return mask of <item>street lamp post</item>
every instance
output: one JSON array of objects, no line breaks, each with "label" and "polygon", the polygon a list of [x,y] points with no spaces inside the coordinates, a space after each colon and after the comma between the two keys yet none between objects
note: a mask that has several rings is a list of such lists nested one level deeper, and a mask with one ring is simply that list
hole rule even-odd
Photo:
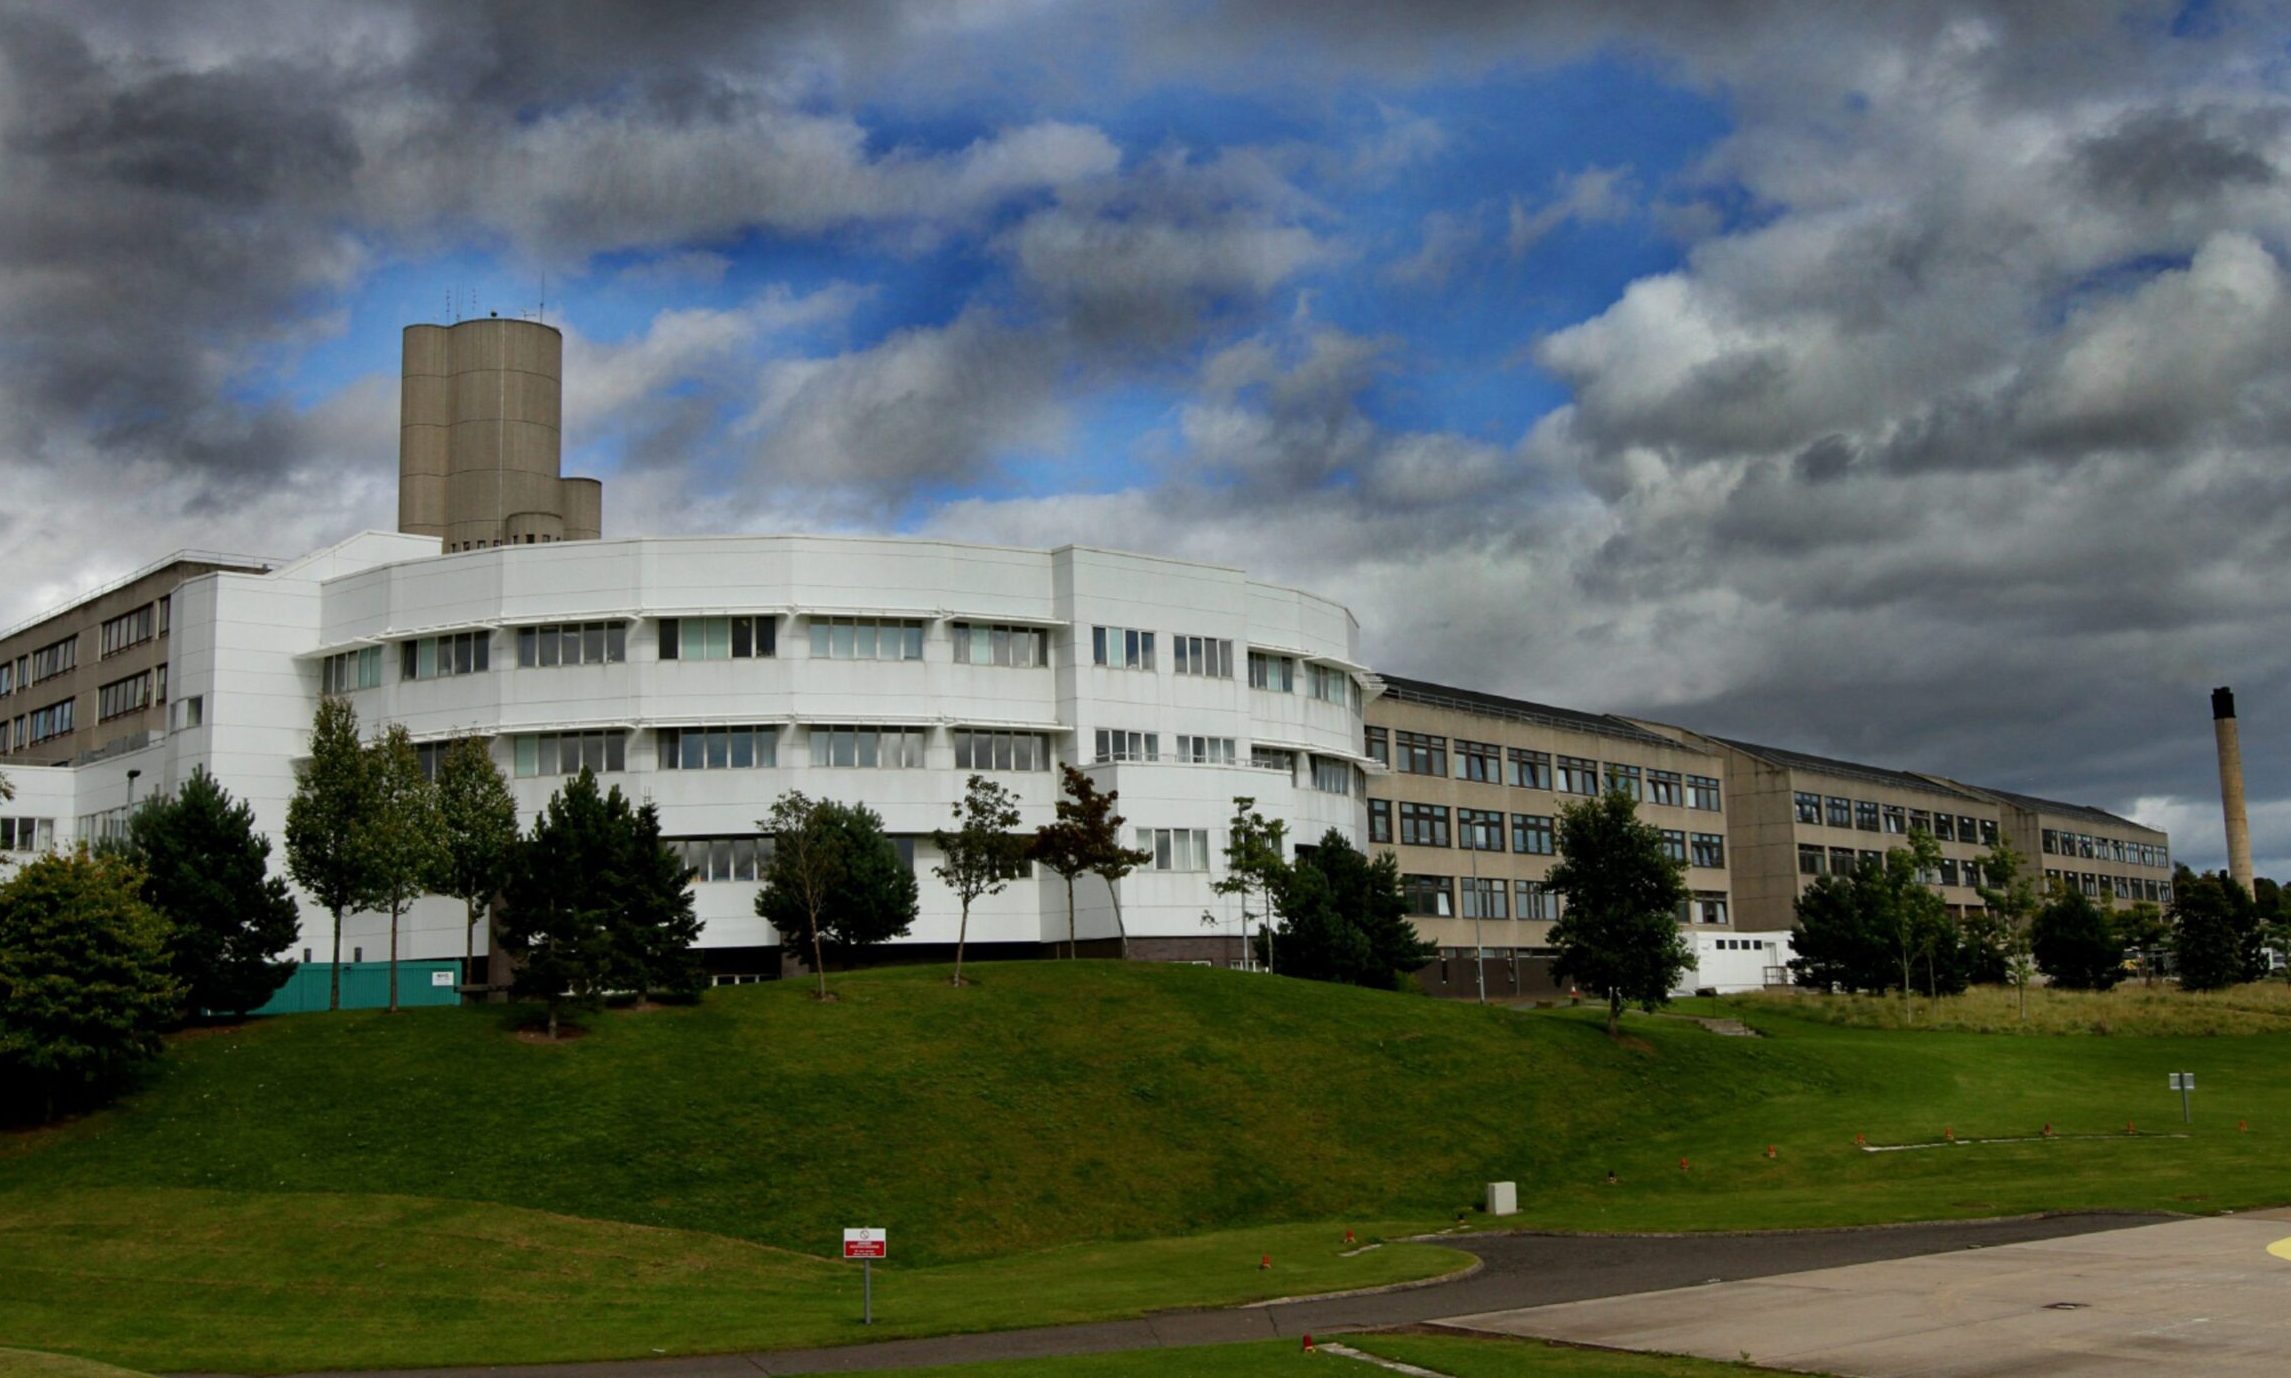
[{"label": "street lamp post", "polygon": [[1476,833],[1466,833],[1472,843],[1471,850],[1472,874],[1471,879],[1474,926],[1475,930],[1475,974],[1478,1003],[1486,1004],[1484,935],[1482,926],[1485,904],[1478,877],[1477,858],[1479,847]]},{"label": "street lamp post", "polygon": [[[140,769],[131,768],[126,772],[127,794],[127,818],[132,818],[134,803],[135,784],[141,773]],[[122,832],[126,830],[127,820],[122,819]]]}]

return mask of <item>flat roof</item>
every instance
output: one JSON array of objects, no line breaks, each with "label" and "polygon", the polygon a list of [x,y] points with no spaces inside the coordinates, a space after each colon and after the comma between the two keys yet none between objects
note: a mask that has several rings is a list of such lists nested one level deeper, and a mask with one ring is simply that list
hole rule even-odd
[{"label": "flat roof", "polygon": [[1782,767],[1848,778],[1976,802],[1989,802],[1979,795],[1943,782],[1934,777],[1720,737],[1712,738],[1724,744]]},{"label": "flat roof", "polygon": [[1402,701],[1559,728],[1592,732],[1642,744],[1694,751],[1693,745],[1659,734],[1618,717],[1555,706],[1378,672],[1388,696]]}]

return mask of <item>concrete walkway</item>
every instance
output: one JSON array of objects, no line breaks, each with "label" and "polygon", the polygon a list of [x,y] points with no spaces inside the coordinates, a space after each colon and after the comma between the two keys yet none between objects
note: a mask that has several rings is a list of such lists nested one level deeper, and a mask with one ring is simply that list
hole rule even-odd
[{"label": "concrete walkway", "polygon": [[1684,1354],[1871,1378],[1971,1378],[1975,1375],[2074,1375],[2078,1378],[2152,1378],[2156,1374],[2279,1375],[2291,1370],[2291,1209],[2159,1224],[1675,1290],[1447,1318],[1444,1326],[1610,1347]]},{"label": "concrete walkway", "polygon": [[[1218,1310],[1172,1312],[1135,1320],[894,1341],[823,1349],[555,1365],[391,1371],[389,1378],[751,1378],[755,1375],[861,1372],[932,1365],[1196,1345],[1338,1333],[1679,1287],[1723,1279],[1755,1278],[1878,1260],[1993,1247],[2116,1229],[2154,1216],[2082,1215],[2035,1219],[1754,1234],[1663,1236],[1468,1235],[1447,1242],[1482,1259],[1480,1271],[1454,1282],[1374,1294]],[[377,1375],[334,1374],[311,1378],[381,1378]]]}]

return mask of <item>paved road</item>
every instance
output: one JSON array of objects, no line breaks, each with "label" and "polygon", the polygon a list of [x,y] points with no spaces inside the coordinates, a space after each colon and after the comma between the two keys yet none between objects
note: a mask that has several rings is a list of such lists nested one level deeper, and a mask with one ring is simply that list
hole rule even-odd
[{"label": "paved road", "polygon": [[[561,1365],[393,1371],[389,1378],[751,1378],[755,1375],[860,1372],[930,1365],[1206,1344],[1341,1332],[1622,1295],[2064,1237],[2152,1222],[2164,1216],[2070,1215],[2038,1219],[1736,1235],[1598,1237],[1530,1234],[1480,1234],[1451,1241],[1484,1261],[1480,1272],[1455,1282],[1379,1294],[1234,1309],[1174,1312],[1136,1320],[896,1341],[825,1349]],[[338,1372],[322,1378],[379,1378]]]},{"label": "paved road", "polygon": [[2073,1375],[2077,1378],[2146,1378],[2169,1373],[2276,1378],[2286,1371],[2291,1334],[2291,1210],[2162,1223],[1952,1254],[1874,1262],[1646,1295],[1575,1302],[1446,1319],[1443,1325],[1620,1348],[1691,1354],[1876,1378],[1984,1378],[1988,1375]]}]

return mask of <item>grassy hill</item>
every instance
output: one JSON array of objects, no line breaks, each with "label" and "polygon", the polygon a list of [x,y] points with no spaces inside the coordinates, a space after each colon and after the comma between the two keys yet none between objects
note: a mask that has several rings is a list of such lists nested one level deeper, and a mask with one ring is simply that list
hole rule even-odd
[{"label": "grassy hill", "polygon": [[[1519,1181],[1526,1225],[1623,1230],[1807,1225],[2093,1207],[2225,1209],[2291,1200],[2282,1149],[2291,1118],[2290,1037],[2000,1039],[1850,1028],[1762,1012],[1767,1039],[1717,1038],[1685,1020],[1633,1018],[1627,1040],[1607,1040],[1589,1009],[1532,1015],[1195,968],[1043,963],[989,967],[964,991],[930,968],[839,977],[840,1003],[819,1007],[796,985],[716,990],[700,1008],[604,1014],[585,1038],[552,1047],[516,1038],[498,1009],[295,1016],[181,1040],[146,1089],[116,1109],[64,1127],[0,1140],[0,1343],[73,1350],[153,1368],[267,1368],[670,1352],[844,1338],[851,1270],[821,1262],[846,1224],[887,1226],[905,1291],[891,1333],[1007,1325],[1423,1276],[1451,1266],[1437,1251],[1394,1249],[1339,1262],[1341,1226],[1387,1230],[1445,1219],[1491,1178]],[[168,1307],[223,1307],[240,1321],[192,1353]],[[2198,1122],[2184,1139],[2165,1072],[2199,1072]],[[2026,1139],[2050,1121],[2060,1138],[1941,1148],[1942,1136]],[[1855,1137],[1935,1148],[1865,1154]],[[1258,1277],[1256,1254],[1278,1249],[1283,1271]]]}]

